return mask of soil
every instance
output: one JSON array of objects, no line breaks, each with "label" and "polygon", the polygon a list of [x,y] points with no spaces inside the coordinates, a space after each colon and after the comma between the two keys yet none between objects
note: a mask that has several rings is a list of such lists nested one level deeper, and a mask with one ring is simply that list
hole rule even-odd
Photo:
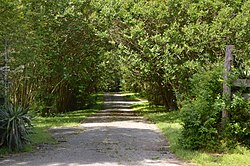
[{"label": "soil", "polygon": [[42,145],[38,146],[36,151],[32,153],[25,153],[17,154],[0,159],[0,165],[3,166],[80,166],[82,165],[97,166],[103,165],[108,166],[136,165],[134,166],[175,166],[186,165],[181,161],[176,159],[173,154],[169,151],[167,142],[159,130],[155,125],[148,122],[131,109],[131,105],[140,101],[126,101],[122,95],[118,93],[109,93],[105,95],[105,100],[103,108],[95,115],[81,122],[80,126],[74,127],[59,127],[50,129],[54,137],[58,140],[59,144],[55,145]]}]

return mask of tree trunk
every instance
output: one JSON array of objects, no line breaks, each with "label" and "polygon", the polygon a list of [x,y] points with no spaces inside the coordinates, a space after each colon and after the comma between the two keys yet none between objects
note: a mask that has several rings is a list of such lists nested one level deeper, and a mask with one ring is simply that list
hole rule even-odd
[{"label": "tree trunk", "polygon": [[174,92],[171,86],[172,85],[169,85],[165,87],[164,90],[165,91],[162,91],[164,102],[164,104],[167,110],[168,109],[170,111],[176,110],[178,109],[176,101],[176,97]]}]

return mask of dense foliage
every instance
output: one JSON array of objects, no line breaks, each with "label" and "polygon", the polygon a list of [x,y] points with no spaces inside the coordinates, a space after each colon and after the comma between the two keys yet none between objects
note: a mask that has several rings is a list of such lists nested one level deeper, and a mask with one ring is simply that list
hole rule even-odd
[{"label": "dense foliage", "polygon": [[244,66],[242,62],[246,63],[247,54],[249,47],[248,38],[244,35],[249,34],[247,15],[249,2],[241,1],[225,1],[221,0],[217,1],[212,0],[206,1],[183,0],[179,1],[169,0],[164,2],[159,0],[149,1],[136,1],[132,0],[126,1],[120,0],[118,1],[108,0],[104,3],[100,2],[95,3],[98,17],[108,28],[105,32],[109,37],[112,43],[118,47],[122,57],[123,88],[127,90],[142,91],[152,103],[165,105],[167,109],[173,110],[181,106],[181,102],[185,97],[188,90],[189,78],[200,69],[199,66],[207,66],[222,60],[224,58],[225,46],[228,44],[235,44],[237,52],[235,61],[242,67]]},{"label": "dense foliage", "polygon": [[[249,126],[250,118],[250,102],[245,100],[246,99],[242,96],[242,92],[244,88],[238,91],[233,95],[231,103],[228,104],[222,95],[222,78],[223,72],[221,71],[222,67],[217,65],[218,66],[213,66],[213,68],[209,70],[202,70],[194,75],[191,80],[189,96],[189,99],[186,99],[186,103],[182,109],[182,116],[183,126],[182,137],[180,138],[180,142],[184,147],[192,149],[224,150],[226,150],[227,147],[232,148],[239,144],[249,146],[249,138],[250,130]],[[221,116],[222,110],[227,106],[230,114],[230,119],[225,127],[222,126]]]},{"label": "dense foliage", "polygon": [[8,74],[8,82],[12,82],[9,89],[10,100],[14,103],[23,105],[25,107],[30,106],[39,111],[42,115],[46,115],[73,110],[79,106],[83,106],[91,102],[90,95],[97,91],[100,75],[103,69],[101,65],[104,58],[103,53],[109,47],[106,41],[97,35],[94,24],[91,23],[92,8],[88,1],[31,1],[27,0],[23,1],[13,1],[3,0],[1,11],[7,17],[1,17],[1,22],[5,23],[1,29],[1,35],[0,37],[2,41],[8,40],[8,46],[1,45],[1,53],[5,54],[7,48],[8,54],[8,58],[7,65],[10,70]]},{"label": "dense foliage", "polygon": [[220,145],[221,137],[220,139],[221,133],[221,113],[224,106],[223,101],[221,98],[222,84],[221,80],[222,75],[222,71],[217,67],[216,69],[213,69],[207,72],[204,70],[194,75],[191,81],[190,99],[188,101],[182,109],[183,113],[182,122],[183,120],[183,128],[182,137],[180,140],[183,145],[188,148],[197,149],[203,148],[212,149]]},{"label": "dense foliage", "polygon": [[[100,90],[108,90],[115,91],[120,89],[133,91],[142,93],[153,104],[165,105],[166,110],[175,110],[183,108],[184,112],[183,124],[184,128],[183,135],[186,139],[183,143],[186,147],[211,149],[221,143],[213,140],[223,140],[233,138],[242,143],[248,144],[249,130],[241,121],[249,121],[248,104],[234,96],[230,108],[231,120],[224,132],[220,128],[221,112],[224,102],[221,89],[222,82],[219,78],[223,73],[222,69],[211,70],[215,67],[222,68],[226,45],[231,44],[235,45],[234,54],[234,67],[238,76],[242,78],[249,78],[250,26],[250,0],[208,0],[204,1],[190,0],[151,0],[100,0],[96,1],[82,0],[56,0],[52,1],[42,0],[0,0],[0,53],[4,57],[1,61],[2,66],[1,71],[5,86],[1,86],[1,95],[9,99],[12,103],[31,108],[44,116],[73,110],[87,105],[92,102],[91,95]],[[227,132],[231,129],[237,129],[237,133]],[[244,115],[240,116],[236,113],[243,111]]]}]

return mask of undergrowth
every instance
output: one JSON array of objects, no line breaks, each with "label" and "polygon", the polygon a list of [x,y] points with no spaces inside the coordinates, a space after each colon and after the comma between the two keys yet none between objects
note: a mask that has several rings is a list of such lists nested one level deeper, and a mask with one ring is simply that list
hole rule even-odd
[{"label": "undergrowth", "polygon": [[148,120],[156,124],[161,130],[165,136],[169,144],[170,150],[172,152],[176,155],[176,157],[192,165],[216,166],[223,165],[247,166],[248,166],[250,162],[250,150],[244,147],[238,145],[235,149],[231,150],[226,153],[209,153],[204,151],[198,150],[189,150],[180,145],[180,141],[182,129],[181,121],[180,116],[181,118],[181,112],[179,111],[166,112],[164,107],[158,106],[153,106],[148,103],[134,105],[134,109],[141,114]]}]

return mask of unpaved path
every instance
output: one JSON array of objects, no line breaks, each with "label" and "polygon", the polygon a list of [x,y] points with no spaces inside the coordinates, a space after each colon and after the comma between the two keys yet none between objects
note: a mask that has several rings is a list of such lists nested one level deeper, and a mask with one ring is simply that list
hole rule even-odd
[{"label": "unpaved path", "polygon": [[3,166],[70,166],[78,166],[82,165],[97,166],[101,165],[110,166],[122,165],[151,166],[175,166],[184,165],[182,162],[177,160],[168,150],[166,141],[155,125],[147,122],[135,113],[130,107],[133,102],[125,101],[121,94],[106,94],[105,99],[104,108],[94,116],[87,119],[78,127],[64,127],[51,129],[55,136],[61,143],[57,145],[45,147],[34,153],[27,153],[16,155],[0,160],[0,165]]}]

